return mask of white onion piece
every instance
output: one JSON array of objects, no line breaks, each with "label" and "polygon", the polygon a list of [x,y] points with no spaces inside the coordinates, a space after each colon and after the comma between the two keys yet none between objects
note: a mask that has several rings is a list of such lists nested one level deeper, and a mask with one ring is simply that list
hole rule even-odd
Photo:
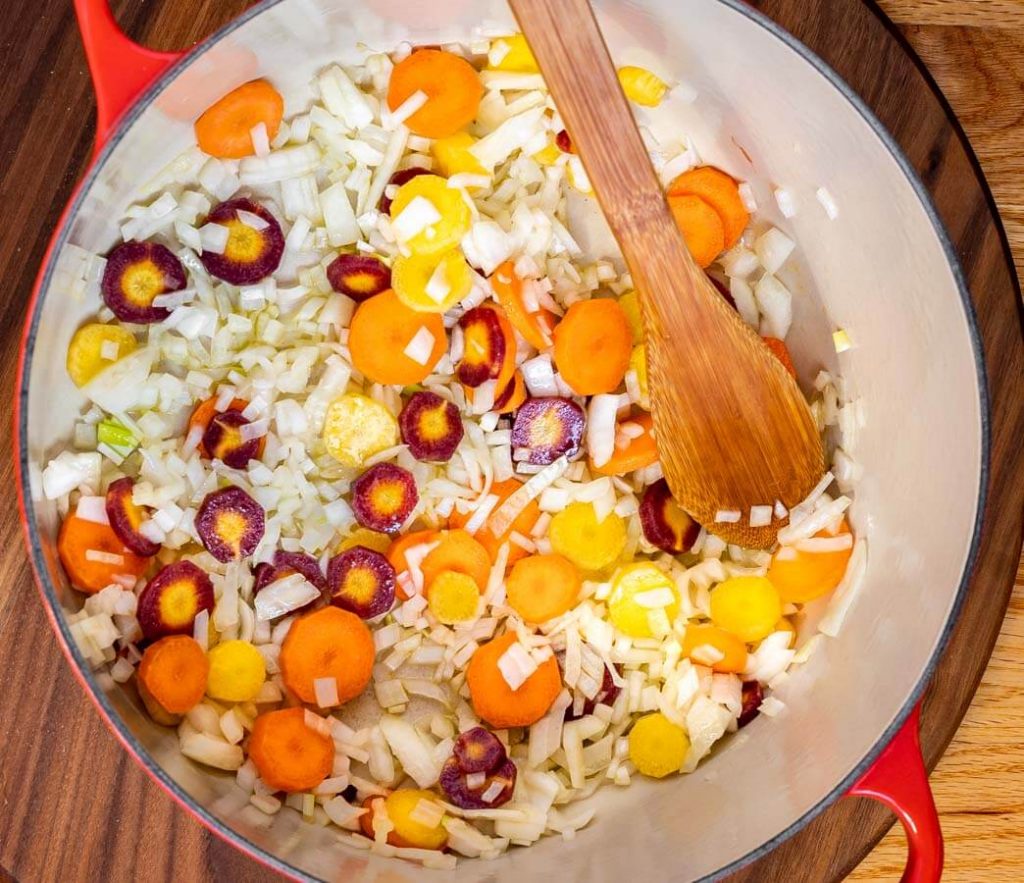
[{"label": "white onion piece", "polygon": [[567,458],[563,455],[529,479],[503,502],[490,518],[490,529],[495,536],[503,536],[509,529],[514,521],[530,502],[568,470],[569,466]]},{"label": "white onion piece", "polygon": [[406,242],[425,230],[443,219],[433,202],[421,196],[415,196],[391,222],[392,230],[400,242]]},{"label": "white onion piece", "polygon": [[76,517],[88,521],[101,524],[109,524],[109,521],[106,510],[106,501],[105,497],[99,496],[91,496],[83,495],[79,499],[75,513]]},{"label": "white onion piece", "polygon": [[830,220],[836,220],[839,214],[838,206],[831,192],[826,187],[821,187],[816,192],[816,197],[819,203],[821,204]]},{"label": "white onion piece", "polygon": [[760,236],[755,242],[754,249],[758,259],[768,274],[774,276],[786,262],[795,248],[794,241],[773,226]]},{"label": "white onion piece", "polygon": [[403,354],[411,360],[421,365],[428,365],[435,343],[435,337],[426,326],[421,326],[403,350]]},{"label": "white onion piece", "polygon": [[264,588],[255,596],[254,603],[257,621],[268,621],[284,615],[308,604],[320,596],[320,591],[300,574],[293,574],[273,582]]},{"label": "white onion piece", "polygon": [[588,407],[586,434],[588,451],[595,467],[601,467],[611,459],[615,451],[616,431],[616,421],[621,398],[618,394],[599,394],[592,397]]},{"label": "white onion piece", "polygon": [[180,739],[180,749],[182,754],[196,761],[218,769],[233,771],[241,767],[244,761],[244,756],[242,748],[201,732],[190,732]]},{"label": "white onion piece", "polygon": [[416,90],[392,112],[387,119],[388,128],[392,128],[404,123],[410,117],[425,105],[428,99],[428,95],[421,90]]},{"label": "white onion piece", "polygon": [[223,254],[228,243],[230,232],[227,226],[217,223],[209,223],[198,229],[202,251],[217,254]]},{"label": "white onion piece", "polygon": [[405,773],[411,777],[420,788],[428,788],[437,782],[440,772],[440,768],[425,740],[411,724],[400,718],[385,714],[380,718],[379,727],[391,750],[401,765]]},{"label": "white onion piece", "polygon": [[521,365],[524,381],[531,396],[538,397],[555,396],[559,394],[550,355],[545,353],[528,360]]},{"label": "white onion piece", "polygon": [[339,705],[339,698],[337,682],[334,677],[315,678],[313,684],[316,703],[321,708],[330,708]]},{"label": "white onion piece", "polygon": [[253,213],[243,210],[237,210],[236,215],[237,219],[243,224],[255,230],[260,231],[266,229],[270,226],[268,222],[258,214]]},{"label": "white onion piece", "polygon": [[760,331],[761,335],[783,339],[787,336],[792,320],[792,294],[776,277],[766,274],[759,280],[754,288],[754,295],[762,316]]}]

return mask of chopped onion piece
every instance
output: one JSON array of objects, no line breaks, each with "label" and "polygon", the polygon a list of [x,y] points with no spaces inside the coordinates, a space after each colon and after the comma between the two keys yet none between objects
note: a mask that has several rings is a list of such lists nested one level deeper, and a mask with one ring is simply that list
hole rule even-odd
[{"label": "chopped onion piece", "polygon": [[749,524],[751,528],[769,526],[772,522],[773,508],[769,505],[764,505],[760,506],[752,506],[750,510],[749,520]]},{"label": "chopped onion piece", "polygon": [[199,229],[202,251],[217,254],[223,254],[228,242],[230,232],[227,226],[216,223],[208,223]]},{"label": "chopped onion piece", "polygon": [[599,468],[607,463],[615,453],[616,445],[616,421],[619,408],[623,398],[616,394],[599,394],[592,397],[588,407],[586,431],[587,446],[594,466]]},{"label": "chopped onion piece", "polygon": [[489,525],[491,532],[496,536],[503,536],[509,529],[515,520],[532,500],[539,496],[544,489],[552,484],[569,469],[568,459],[564,455],[534,475],[504,501],[491,517]]},{"label": "chopped onion piece", "polygon": [[715,523],[737,523],[740,521],[742,513],[738,510],[717,510],[715,517]]},{"label": "chopped onion piece", "polygon": [[555,377],[550,354],[544,353],[524,362],[521,367],[524,380],[530,395],[534,397],[557,396],[559,392]]},{"label": "chopped onion piece", "polygon": [[110,524],[106,510],[106,497],[82,495],[79,499],[75,512],[76,517],[84,520],[101,524]]},{"label": "chopped onion piece", "polygon": [[816,197],[818,201],[824,209],[829,219],[833,220],[837,219],[839,212],[838,206],[831,192],[826,187],[821,187],[816,192]]},{"label": "chopped onion piece", "polygon": [[780,211],[785,218],[793,218],[797,213],[797,206],[795,196],[791,190],[787,188],[777,188],[774,192],[775,199]]},{"label": "chopped onion piece", "polygon": [[416,196],[409,203],[391,222],[392,230],[400,242],[406,242],[443,219],[433,202],[422,196]]},{"label": "chopped onion piece", "polygon": [[418,364],[425,365],[429,362],[435,343],[434,336],[425,325],[420,327],[403,351],[404,355]]},{"label": "chopped onion piece", "polygon": [[266,621],[274,619],[305,606],[320,596],[320,591],[300,574],[292,574],[269,584],[256,595],[254,601],[257,621]]},{"label": "chopped onion piece", "polygon": [[759,261],[769,275],[775,275],[788,259],[795,248],[795,243],[777,228],[771,227],[755,241],[754,249]]},{"label": "chopped onion piece", "polygon": [[[254,153],[257,157],[266,157],[270,152],[270,146],[268,133],[265,123],[261,121],[250,130],[250,136],[252,141]],[[256,229],[262,229],[257,227]]]},{"label": "chopped onion piece", "polygon": [[421,109],[428,99],[428,95],[421,90],[416,90],[397,108],[391,112],[388,121],[391,127],[397,126],[405,122],[408,118]]},{"label": "chopped onion piece", "polygon": [[315,678],[313,683],[316,702],[319,708],[330,708],[339,705],[339,697],[336,679],[332,677]]},{"label": "chopped onion piece", "polygon": [[837,329],[832,335],[835,350],[837,354],[842,353],[851,349],[853,345],[848,332],[843,329]]},{"label": "chopped onion piece", "polygon": [[504,680],[511,690],[518,690],[537,669],[537,664],[521,643],[515,641],[509,647],[499,659],[497,664]]}]

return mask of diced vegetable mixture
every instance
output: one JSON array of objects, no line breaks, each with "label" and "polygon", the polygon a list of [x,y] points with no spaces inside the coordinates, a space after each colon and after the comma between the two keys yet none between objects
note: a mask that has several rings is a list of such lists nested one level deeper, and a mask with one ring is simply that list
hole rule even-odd
[{"label": "diced vegetable mixture", "polygon": [[[271,81],[253,80],[224,96],[195,122],[196,144],[142,191],[105,258],[68,248],[62,278],[75,294],[96,298],[96,314],[69,342],[66,370],[87,401],[67,446],[44,467],[41,487],[64,516],[57,547],[71,585],[87,597],[70,626],[87,661],[138,696],[156,723],[176,728],[182,752],[201,766],[233,772],[256,813],[294,812],[387,854],[446,868],[460,856],[487,858],[554,832],[568,837],[591,820],[596,789],[692,772],[725,734],[785,708],[777,693],[790,668],[806,660],[821,634],[835,635],[864,567],[865,551],[844,516],[860,469],[848,452],[861,412],[825,371],[814,380],[812,406],[835,466],[808,500],[771,500],[749,512],[720,511],[720,522],[788,520],[774,552],[729,547],[677,505],[661,473],[652,423],[639,301],[618,254],[586,255],[568,225],[566,200],[589,197],[587,178],[522,36],[512,37],[368,56],[359,67],[330,66],[311,85],[308,107],[287,107]],[[659,144],[649,147],[686,242],[726,299],[795,375],[785,342],[792,296],[778,276],[795,247],[785,233],[755,216],[751,185],[701,161],[693,143]],[[642,67],[622,67],[621,85],[640,116],[672,112],[672,86]]]}]

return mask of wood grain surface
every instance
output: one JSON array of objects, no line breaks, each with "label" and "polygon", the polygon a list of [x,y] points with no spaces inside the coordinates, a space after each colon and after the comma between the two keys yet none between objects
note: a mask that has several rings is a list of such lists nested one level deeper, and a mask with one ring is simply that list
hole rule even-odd
[{"label": "wood grain surface", "polygon": [[[268,880],[273,876],[209,834],[158,790],[116,743],[71,675],[44,618],[23,548],[12,498],[0,510],[0,660],[6,694],[0,728],[0,873],[21,881]],[[0,81],[0,201],[6,212],[0,232],[0,264],[8,295],[0,302],[0,381],[5,395],[11,391],[23,310],[50,231],[90,152],[94,108],[69,0],[15,0],[0,5],[3,77]],[[1024,373],[1015,344],[1021,319],[1007,309],[1008,275],[1000,271],[1001,245],[976,188],[971,189],[968,157],[925,89],[921,72],[896,50],[861,0],[766,0],[756,3],[820,50],[862,93],[894,131],[906,133],[917,123],[919,149],[910,151],[951,228],[969,276],[985,285],[977,291],[985,333],[1011,361],[993,366],[997,407],[1002,408]],[[1015,594],[988,669],[960,729],[932,777],[947,840],[948,881],[1016,881],[1024,879],[1024,689],[1024,571],[1019,571]],[[881,5],[920,54],[955,109],[984,167],[1006,224],[1018,269],[1024,269],[1024,0],[883,0]],[[924,719],[925,753],[938,758],[969,700],[998,624],[1002,588],[990,579],[977,586],[951,648],[957,659],[940,670]],[[830,812],[815,826],[819,839],[787,847],[742,877],[752,880],[828,880],[849,870],[888,819],[864,801],[849,801],[844,813]],[[179,48],[201,38],[249,4],[241,0],[117,0],[116,11],[129,34],[158,48]],[[990,575],[1006,569],[1019,555],[1020,494],[1002,488],[995,501],[1009,531],[986,535],[984,553]],[[893,831],[851,875],[856,880],[897,880],[906,854],[900,833]],[[1018,457],[1024,430],[1005,415],[994,443],[1005,464]],[[0,487],[14,486],[9,435],[0,439]],[[830,30],[873,45],[879,54],[842,53],[842,39],[828,40]]]}]

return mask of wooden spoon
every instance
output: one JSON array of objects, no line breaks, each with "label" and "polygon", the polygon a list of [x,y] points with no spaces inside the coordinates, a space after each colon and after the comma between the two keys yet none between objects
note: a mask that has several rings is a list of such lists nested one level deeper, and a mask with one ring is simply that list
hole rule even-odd
[{"label": "wooden spoon", "polygon": [[[661,463],[673,496],[697,521],[728,542],[756,548],[769,548],[787,519],[773,513],[771,525],[750,527],[751,507],[783,504],[788,510],[807,497],[825,472],[821,439],[802,392],[779,361],[724,300],[691,257],[658,182],[588,0],[508,0],[549,87],[632,274],[642,304],[652,410]],[[717,521],[719,513],[740,513],[737,522]]]}]

